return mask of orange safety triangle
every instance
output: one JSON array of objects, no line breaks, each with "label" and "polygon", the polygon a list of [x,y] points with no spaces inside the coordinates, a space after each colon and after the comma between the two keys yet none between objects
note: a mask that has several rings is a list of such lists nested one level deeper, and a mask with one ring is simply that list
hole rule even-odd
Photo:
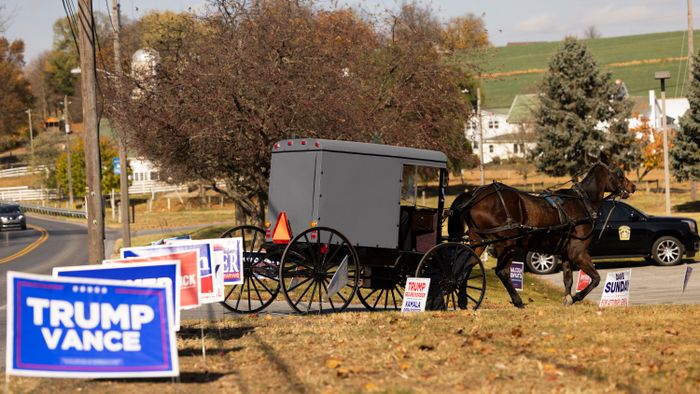
[{"label": "orange safety triangle", "polygon": [[273,231],[272,239],[274,244],[284,244],[288,243],[291,239],[291,230],[287,218],[286,212],[282,211],[279,216],[277,222]]}]

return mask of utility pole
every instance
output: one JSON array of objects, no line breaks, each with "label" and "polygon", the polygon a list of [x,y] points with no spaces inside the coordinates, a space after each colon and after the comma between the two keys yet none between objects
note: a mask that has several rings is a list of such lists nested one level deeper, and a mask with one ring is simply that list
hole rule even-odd
[{"label": "utility pole", "polygon": [[92,0],[78,0],[78,16],[81,79],[83,115],[85,134],[85,156],[87,189],[88,259],[89,264],[101,264],[105,257],[104,242],[104,215],[101,188],[101,172],[100,153],[96,105],[96,95],[95,34],[92,4]]},{"label": "utility pole", "polygon": [[74,210],[74,203],[72,185],[72,175],[70,139],[70,127],[69,123],[68,100],[68,96],[64,94],[64,124],[66,144],[67,164],[68,191],[69,199],[69,208]]},{"label": "utility pole", "polygon": [[[120,215],[122,226],[122,243],[125,248],[131,246],[130,239],[129,200],[128,185],[127,137],[125,131],[121,129],[121,132],[117,132],[119,139],[120,184],[120,198],[121,204]],[[120,17],[120,7],[119,0],[112,0],[112,25],[114,29],[113,34],[114,59],[116,79],[117,100],[122,99],[121,79],[123,75],[122,71],[120,48],[120,32],[121,28]],[[114,121],[112,125],[115,129],[118,127]]]},{"label": "utility pole", "polygon": [[31,112],[32,112],[31,108],[26,111],[28,115],[29,128],[30,142],[31,156],[32,160],[32,164],[34,164],[34,155],[33,134],[33,129]]},{"label": "utility pole", "polygon": [[[693,70],[694,64],[693,60],[694,52],[694,33],[692,21],[692,0],[687,0],[688,14],[688,86],[690,87],[693,77]],[[691,189],[690,193],[691,201],[695,201],[697,196],[697,184],[696,180],[691,177],[690,181],[691,183]]]},{"label": "utility pole", "polygon": [[477,87],[477,112],[479,132],[479,146],[480,156],[479,154],[480,161],[479,165],[480,173],[480,185],[485,185],[484,160],[483,133],[483,129],[481,109],[481,102],[480,87]]},{"label": "utility pole", "polygon": [[666,112],[666,103],[665,80],[670,78],[670,73],[667,71],[655,72],[655,79],[660,80],[660,87],[662,103],[662,114],[663,148],[664,170],[665,201],[665,211],[667,215],[671,215],[670,188],[669,157],[668,154],[668,136]]}]

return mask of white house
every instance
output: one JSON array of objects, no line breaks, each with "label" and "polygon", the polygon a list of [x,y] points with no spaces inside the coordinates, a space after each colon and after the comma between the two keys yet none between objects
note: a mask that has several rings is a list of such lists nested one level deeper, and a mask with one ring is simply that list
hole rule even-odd
[{"label": "white house", "polygon": [[[499,112],[498,110],[482,110],[481,123],[483,130],[483,164],[489,163],[501,159],[508,159],[516,157],[524,157],[526,152],[534,146],[534,135],[531,130],[531,123],[527,117],[531,112],[531,107],[534,102],[534,95],[522,95],[516,97],[508,111]],[[479,122],[478,117],[474,117],[467,124],[465,130],[465,137],[471,142],[474,154],[480,155],[479,143],[480,139],[479,132]]]}]

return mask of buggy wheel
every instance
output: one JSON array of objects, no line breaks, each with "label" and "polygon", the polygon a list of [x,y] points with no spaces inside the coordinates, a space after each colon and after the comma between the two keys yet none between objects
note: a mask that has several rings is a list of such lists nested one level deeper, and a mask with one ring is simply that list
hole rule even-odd
[{"label": "buggy wheel", "polygon": [[460,243],[450,242],[439,244],[428,251],[422,258],[416,271],[416,277],[430,278],[430,284],[426,308],[431,310],[462,309],[470,308],[476,310],[483,300],[486,288],[486,278],[483,263],[470,247]]},{"label": "buggy wheel", "polygon": [[395,274],[390,278],[385,278],[379,283],[375,285],[376,281],[372,281],[372,287],[358,287],[357,291],[357,295],[360,301],[368,310],[373,311],[381,310],[386,311],[401,310],[403,301],[403,296],[406,279],[406,275],[398,272],[392,269],[390,273]]},{"label": "buggy wheel", "polygon": [[338,312],[344,310],[350,303],[357,289],[359,276],[359,263],[355,249],[346,237],[334,229],[323,227],[316,227],[304,231],[292,239],[285,249],[280,263],[279,274],[281,289],[290,307],[300,313],[307,313]]},{"label": "buggy wheel", "polygon": [[225,297],[221,304],[230,311],[244,314],[262,311],[273,302],[279,292],[278,268],[281,255],[281,250],[269,252],[264,248],[265,233],[263,229],[253,226],[245,225],[230,229],[223,233],[219,238],[228,238],[241,237],[243,249],[243,275],[244,281],[242,285],[226,286]]}]

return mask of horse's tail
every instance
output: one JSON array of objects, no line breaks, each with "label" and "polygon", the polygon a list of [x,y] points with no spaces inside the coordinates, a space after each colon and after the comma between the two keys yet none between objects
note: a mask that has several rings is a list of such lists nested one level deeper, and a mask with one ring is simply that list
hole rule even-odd
[{"label": "horse's tail", "polygon": [[450,207],[448,219],[448,235],[450,239],[462,238],[466,233],[466,223],[467,217],[464,216],[464,211],[469,209],[468,206],[473,197],[475,189],[467,191],[459,195],[453,202]]}]

